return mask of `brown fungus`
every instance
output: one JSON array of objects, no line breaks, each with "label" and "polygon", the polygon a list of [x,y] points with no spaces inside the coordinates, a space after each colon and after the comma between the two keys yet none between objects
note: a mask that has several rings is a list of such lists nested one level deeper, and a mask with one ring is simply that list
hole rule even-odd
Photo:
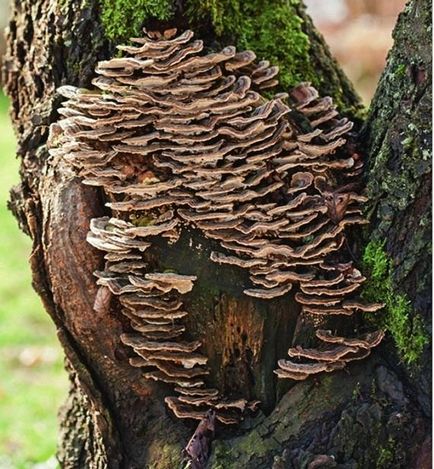
[{"label": "brown fungus", "polygon": [[[165,398],[166,404],[176,417],[202,420],[204,426],[213,426],[213,419],[226,424],[238,423],[255,404],[242,399],[229,400],[216,389],[208,388],[200,377],[209,373],[199,340],[186,340],[184,319],[188,314],[182,299],[194,288],[195,276],[153,271],[143,257],[155,238],[164,237],[175,243],[182,225],[192,225],[220,244],[220,250],[211,253],[211,261],[247,270],[251,284],[244,287],[244,294],[264,300],[282,296],[295,289],[295,298],[305,314],[325,318],[330,315],[377,311],[383,305],[362,303],[355,294],[364,279],[348,260],[345,241],[348,227],[365,223],[360,211],[365,200],[351,185],[362,169],[364,159],[348,149],[347,140],[353,123],[339,118],[331,97],[321,97],[309,84],[303,83],[290,92],[291,109],[284,93],[267,100],[260,92],[277,84],[278,69],[265,60],[258,63],[253,51],[237,52],[233,46],[208,54],[190,30],[178,35],[175,28],[161,32],[145,31],[144,37],[132,39],[133,45],[117,47],[125,55],[98,63],[92,91],[65,86],[58,90],[66,99],[59,113],[63,118],[51,128],[51,153],[71,165],[85,184],[102,187],[112,216],[91,220],[88,242],[105,253],[105,270],[96,274],[100,291],[116,297],[131,328],[121,336],[121,341],[132,349],[131,365],[143,368],[145,378],[172,384],[178,396]],[[279,360],[278,377],[301,380],[319,372],[340,369],[349,361],[362,358],[382,340],[382,331],[350,340],[324,331],[317,331],[318,348],[293,347],[288,353],[294,360]],[[311,126],[304,134],[293,120],[291,110],[302,114]],[[191,442],[191,454],[198,453]]]}]

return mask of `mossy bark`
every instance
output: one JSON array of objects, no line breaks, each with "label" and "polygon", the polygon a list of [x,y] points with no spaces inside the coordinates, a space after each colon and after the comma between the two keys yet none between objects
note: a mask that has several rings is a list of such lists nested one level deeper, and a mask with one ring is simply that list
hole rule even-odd
[{"label": "mossy bark", "polygon": [[[105,212],[100,191],[82,185],[66,165],[50,158],[46,146],[49,125],[56,120],[59,101],[55,89],[62,84],[89,86],[96,60],[107,58],[114,52],[114,33],[108,34],[107,21],[111,21],[112,31],[125,31],[124,18],[106,10],[111,5],[134,13],[134,27],[143,23],[151,27],[167,26],[194,27],[210,48],[229,44],[254,44],[260,53],[273,55],[282,62],[289,86],[302,77],[303,69],[324,94],[332,94],[343,111],[356,118],[361,108],[356,95],[298,1],[242,2],[225,0],[160,2],[156,1],[36,0],[15,0],[8,38],[8,49],[4,73],[6,89],[12,100],[12,117],[18,136],[18,154],[22,160],[20,185],[12,190],[11,206],[22,228],[34,239],[31,260],[34,286],[57,327],[59,338],[66,354],[72,391],[63,411],[59,457],[62,467],[176,468],[182,465],[181,451],[194,427],[172,419],[166,412],[162,399],[170,389],[144,381],[139,371],[128,366],[128,356],[118,337],[125,327],[114,304],[105,313],[92,310],[96,291],[92,272],[101,266],[102,256],[85,242],[89,219]],[[230,269],[208,270],[203,253],[210,247],[195,233],[189,233],[177,250],[160,245],[166,267],[189,266],[202,270],[199,292],[190,298],[191,333],[203,337],[216,381],[231,392],[243,392],[264,402],[263,412],[234,431],[219,430],[209,465],[214,468],[395,467],[421,467],[428,448],[425,400],[421,378],[410,384],[409,375],[393,361],[393,347],[384,347],[371,358],[342,372],[278,389],[272,373],[276,358],[284,357],[295,328],[298,312],[293,303],[249,301],[241,296],[242,275]],[[404,205],[394,190],[384,190],[379,177],[385,168],[401,177],[402,167],[420,184],[417,171],[425,171],[427,121],[423,115],[431,81],[431,67],[424,48],[429,47],[429,35],[420,18],[429,12],[429,3],[413,0],[400,21],[395,36],[397,42],[380,85],[362,141],[370,156],[368,187],[373,201],[381,201],[372,207],[373,236],[389,236],[388,251],[402,261],[394,276],[399,286],[404,279],[415,308],[425,315],[428,294],[425,289],[428,272],[424,257],[427,187],[415,186]],[[285,47],[293,41],[295,51],[282,54],[279,41],[270,39],[273,6],[279,13],[279,34],[285,35]],[[413,137],[412,154],[401,151],[395,136],[414,122]],[[204,245],[206,250],[191,261],[190,243]],[[391,207],[396,225],[385,225],[384,206]],[[401,237],[409,238],[409,228],[413,235],[403,254],[398,250]],[[234,20],[239,14],[247,29],[236,30]],[[413,52],[417,58],[416,68],[408,59]],[[171,15],[161,16],[169,4]],[[386,85],[393,82],[393,92]]]},{"label": "mossy bark", "polygon": [[[430,336],[432,327],[431,312],[431,245],[432,144],[432,74],[432,45],[431,0],[417,0],[409,3],[400,17],[394,32],[395,44],[388,57],[386,69],[380,81],[360,138],[369,159],[369,165],[366,173],[367,193],[370,198],[368,212],[371,222],[367,240],[385,242],[385,249],[392,265],[391,272],[396,296],[404,294],[410,301],[408,322],[412,327],[408,337],[395,337],[399,341],[418,341],[421,335]],[[408,365],[400,363],[406,359],[396,354],[392,339],[387,354],[390,364],[404,374],[407,385],[412,388],[427,415],[431,414],[431,352],[428,346],[416,362]]]}]

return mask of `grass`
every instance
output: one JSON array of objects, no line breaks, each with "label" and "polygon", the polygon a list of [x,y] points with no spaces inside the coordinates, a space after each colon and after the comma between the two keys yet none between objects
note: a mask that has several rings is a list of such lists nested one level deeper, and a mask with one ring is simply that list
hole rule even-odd
[{"label": "grass", "polygon": [[[0,160],[2,169],[0,175],[0,354],[0,469],[26,469],[36,467],[56,467],[53,458],[56,448],[57,420],[57,410],[66,394],[67,381],[63,366],[62,354],[56,338],[55,329],[48,316],[43,310],[39,299],[32,289],[30,271],[27,260],[30,253],[31,243],[30,239],[19,231],[17,224],[6,206],[9,195],[9,189],[19,181],[18,171],[19,163],[15,158],[15,139],[7,112],[7,99],[0,93]],[[51,461],[44,465],[38,465],[47,460]]]}]

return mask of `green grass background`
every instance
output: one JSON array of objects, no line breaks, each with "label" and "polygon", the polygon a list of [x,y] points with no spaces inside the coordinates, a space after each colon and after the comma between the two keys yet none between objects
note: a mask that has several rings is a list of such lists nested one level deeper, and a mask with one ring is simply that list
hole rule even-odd
[{"label": "green grass background", "polygon": [[38,297],[31,287],[31,278],[28,262],[31,246],[31,240],[19,230],[16,222],[6,205],[9,195],[9,189],[19,181],[18,171],[19,163],[15,157],[15,137],[9,121],[7,97],[0,93],[0,280],[0,469],[49,468],[56,467],[54,456],[56,446],[58,409],[66,395],[67,380],[63,365],[62,353],[58,344],[54,326],[45,312]]}]

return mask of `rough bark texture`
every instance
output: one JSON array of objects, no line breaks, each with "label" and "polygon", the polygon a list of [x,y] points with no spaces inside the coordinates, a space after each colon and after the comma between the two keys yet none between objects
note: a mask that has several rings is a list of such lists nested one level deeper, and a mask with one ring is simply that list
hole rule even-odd
[{"label": "rough bark texture", "polygon": [[[9,35],[4,77],[7,91],[12,100],[12,116],[18,137],[22,183],[12,191],[11,206],[22,228],[34,239],[31,263],[33,282],[56,326],[67,360],[71,383],[70,395],[62,413],[59,459],[63,467],[120,468],[173,468],[181,465],[181,451],[194,427],[173,420],[162,406],[166,388],[143,381],[140,371],[129,367],[127,352],[118,339],[124,325],[113,304],[105,313],[92,310],[96,291],[93,271],[101,266],[101,256],[85,242],[89,219],[105,212],[99,191],[82,186],[66,166],[49,158],[46,146],[49,124],[57,119],[56,110],[60,102],[54,90],[62,84],[89,86],[95,62],[110,55],[114,46],[105,37],[97,1],[15,0]],[[288,384],[277,385],[272,373],[277,357],[284,357],[296,324],[297,310],[291,305],[253,301],[242,297],[237,284],[243,280],[228,269],[204,272],[204,256],[192,260],[187,247],[164,254],[166,266],[189,265],[203,272],[199,293],[191,300],[192,333],[205,337],[205,344],[218,383],[264,400],[263,412],[233,432],[218,430],[209,468],[298,468],[335,467],[346,468],[429,467],[428,390],[426,372],[412,373],[400,366],[390,343],[369,359],[344,371],[297,384],[288,390]],[[426,23],[430,10],[429,1],[413,0],[400,20],[395,33],[396,42],[376,95],[362,141],[370,157],[369,189],[373,202],[373,235],[388,239],[387,249],[396,261],[395,282],[408,293],[416,309],[427,317],[429,300],[428,285],[430,275],[426,251],[429,213],[429,193],[426,157],[431,85],[430,36]],[[352,88],[336,65],[298,2],[288,2],[294,14],[302,15],[304,32],[310,39],[309,62],[315,66],[322,92],[337,90],[338,100],[348,112],[359,108]],[[415,125],[413,153],[404,152],[401,133],[411,124]],[[406,198],[399,192],[402,185],[393,182],[394,176],[405,183]],[[178,15],[175,23],[188,25],[188,16]],[[405,63],[405,74],[396,74],[396,63]],[[206,34],[209,44],[216,38],[211,28]],[[193,243],[204,242],[194,235]],[[385,186],[385,170],[390,184]],[[183,2],[174,2],[182,10]]]},{"label": "rough bark texture", "polygon": [[[369,166],[366,173],[367,191],[370,198],[370,212],[371,226],[369,232],[369,239],[386,240],[386,249],[393,262],[393,280],[398,290],[406,293],[411,301],[414,315],[420,315],[429,334],[432,325],[431,310],[431,252],[432,137],[431,133],[432,87],[431,1],[416,1],[410,3],[402,14],[394,33],[395,45],[389,54],[387,68],[380,81],[361,139],[369,156]],[[431,349],[427,347],[420,361],[421,366],[404,369],[406,385],[412,388],[423,410],[427,415],[431,415]],[[396,366],[396,357],[391,347],[386,354],[391,365]]]}]

